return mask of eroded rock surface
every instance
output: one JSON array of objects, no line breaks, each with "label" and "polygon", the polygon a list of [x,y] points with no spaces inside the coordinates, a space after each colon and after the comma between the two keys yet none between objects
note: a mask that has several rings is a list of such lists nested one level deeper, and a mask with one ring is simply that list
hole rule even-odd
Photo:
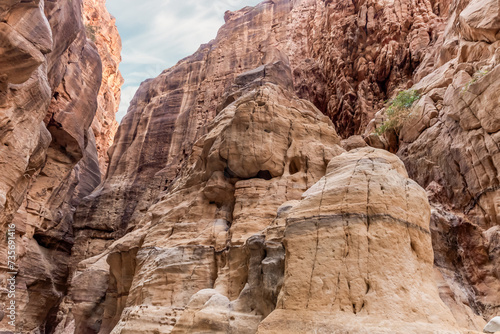
[{"label": "eroded rock surface", "polygon": [[[112,116],[119,101],[119,41],[113,21],[100,0],[85,0],[82,22],[81,1],[46,1],[1,3],[0,29],[6,56],[0,60],[0,142],[0,198],[2,223],[16,222],[20,239],[19,280],[20,332],[73,333],[360,333],[475,333],[498,312],[499,280],[498,178],[496,133],[498,129],[498,5],[495,0],[379,1],[276,0],[224,14],[226,22],[215,39],[156,78],[145,81],[139,89],[109,151],[109,165],[105,181],[98,186],[115,126]],[[415,107],[416,116],[398,132],[381,137],[371,133],[378,120],[369,124],[364,137],[359,136],[387,98],[412,85],[422,95]],[[366,147],[366,143],[396,152],[406,165],[388,152]],[[104,66],[100,77],[99,57]]]},{"label": "eroded rock surface", "polygon": [[110,15],[105,6],[105,0],[83,0],[83,15],[87,36],[95,43],[102,62],[102,80],[98,97],[98,107],[92,125],[92,130],[96,139],[97,149],[101,174],[104,178],[109,161],[108,150],[112,145],[118,126],[115,116],[120,103],[121,87],[123,83],[123,79],[118,69],[118,66],[121,60],[121,39],[115,24],[115,18]]},{"label": "eroded rock surface", "polygon": [[500,83],[499,47],[498,2],[486,1],[456,1],[452,3],[448,24],[434,51],[428,54],[414,76],[416,83],[414,87],[422,96],[414,108],[415,116],[400,129],[400,136],[396,140],[389,134],[382,145],[397,152],[404,162],[411,178],[427,189],[431,200],[436,208],[433,219],[436,223],[433,230],[437,265],[454,291],[459,291],[455,298],[472,307],[476,314],[481,314],[487,319],[498,314],[500,301],[500,282],[498,274],[499,206],[499,150],[498,146],[500,105],[498,92]]},{"label": "eroded rock surface", "polygon": [[307,99],[331,118],[341,135],[360,134],[375,112],[382,107],[384,100],[399,86],[407,86],[413,71],[437,37],[449,5],[446,1],[437,3],[422,1],[415,4],[405,1],[390,2],[372,1],[357,3],[305,0],[298,1],[280,0],[263,2],[255,7],[246,7],[239,11],[225,13],[226,23],[219,31],[216,39],[204,45],[194,54],[182,60],[156,78],[145,81],[138,90],[122,123],[110,152],[111,157],[108,175],[102,186],[82,203],[76,215],[79,244],[75,250],[83,258],[93,256],[101,252],[111,243],[137,224],[162,191],[169,187],[184,167],[196,141],[206,133],[208,124],[215,118],[218,108],[224,107],[225,94],[238,75],[267,63],[272,59],[288,59],[293,76],[293,86],[297,96]]},{"label": "eroded rock surface", "polygon": [[97,151],[93,132],[89,130],[96,112],[98,92],[101,84],[101,59],[83,24],[81,1],[5,1],[0,4],[0,41],[2,45],[0,52],[0,142],[0,222],[2,231],[7,232],[7,225],[14,223],[16,227],[16,266],[14,270],[7,270],[7,233],[3,233],[3,240],[1,248],[2,280],[1,296],[3,312],[10,301],[4,288],[7,271],[18,271],[16,282],[16,327],[7,324],[8,317],[0,318],[2,330],[20,332],[51,332],[55,329],[53,319],[59,303],[67,290],[68,265],[73,243],[73,213],[80,200],[91,192],[101,182]]},{"label": "eroded rock surface", "polygon": [[[260,234],[274,221],[278,207],[284,202],[297,199],[324,174],[328,161],[343,151],[331,121],[310,103],[294,96],[290,69],[285,61],[278,59],[237,77],[234,86],[227,92],[225,105],[208,128],[208,133],[197,141],[182,173],[147,211],[135,231],[124,236],[123,240],[140,239],[135,257],[135,267],[121,267],[135,274],[123,301],[108,302],[111,290],[100,289],[100,296],[93,296],[93,311],[85,314],[109,314],[114,334],[138,331],[145,333],[163,332],[230,331],[255,334],[259,322],[272,311],[276,302],[283,263],[284,251],[280,243],[266,242]],[[79,291],[89,291],[98,272],[105,282],[109,273],[99,270],[106,259],[111,266],[109,252],[124,252],[121,239],[112,244],[104,253],[85,260],[77,266],[73,279],[68,302],[75,311],[90,305],[82,302]],[[107,332],[105,328],[99,328],[100,319],[95,317],[82,317],[74,313],[75,326],[81,330]],[[120,280],[116,286],[126,285]]]},{"label": "eroded rock surface", "polygon": [[403,164],[396,156],[385,151],[372,148],[363,148],[344,153],[330,161],[325,177],[304,193],[301,200],[288,211],[283,241],[286,251],[284,280],[275,311],[260,324],[258,333],[435,333],[455,333],[460,331],[452,314],[440,298],[433,276],[433,255],[429,228],[430,210],[425,191],[415,182],[409,179]]}]

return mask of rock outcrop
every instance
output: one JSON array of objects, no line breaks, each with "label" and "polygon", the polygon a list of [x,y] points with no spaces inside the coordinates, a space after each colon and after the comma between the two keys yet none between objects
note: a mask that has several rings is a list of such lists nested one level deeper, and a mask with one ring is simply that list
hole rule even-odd
[{"label": "rock outcrop", "polygon": [[437,287],[433,279],[433,254],[429,228],[430,210],[425,191],[415,182],[409,179],[403,164],[396,156],[385,151],[372,148],[364,148],[354,150],[336,157],[330,161],[325,177],[304,193],[302,200],[290,209],[287,216],[283,241],[286,251],[284,280],[275,311],[260,324],[258,333],[456,333],[460,330],[450,311],[439,297]]},{"label": "rock outcrop", "polygon": [[[252,270],[247,267],[264,267],[266,249],[277,254],[274,262],[282,262],[283,250],[280,244],[268,244],[258,237],[275,218],[278,207],[286,201],[299,199],[302,193],[324,175],[328,161],[342,151],[331,121],[311,104],[294,96],[290,69],[285,61],[279,59],[242,74],[236,78],[208,132],[197,141],[184,169],[179,176],[144,215],[136,230],[114,243],[103,253],[88,259],[79,264],[73,277],[69,298],[77,330],[107,332],[114,327],[113,333],[135,331],[192,332],[222,328],[238,332],[255,332],[259,322],[273,309],[278,291],[269,281],[267,293],[261,289],[259,282],[273,277],[260,277],[259,270]],[[118,282],[103,285],[99,295],[93,297],[93,306],[85,297],[99,274],[106,283],[109,273],[101,268],[108,263]],[[134,261],[127,260],[128,266],[118,266],[112,258],[130,257],[133,248]],[[123,271],[135,273],[132,280],[126,284],[122,281]],[[111,296],[120,286],[127,287],[120,295],[121,302]],[[221,315],[208,324],[197,318],[214,316],[220,311]],[[214,300],[213,310],[200,309],[207,300]],[[269,276],[278,275],[272,269],[281,265],[268,263]],[[99,328],[100,319],[95,314],[104,314],[103,328]],[[123,246],[132,239],[136,243],[132,246]],[[159,317],[164,320],[158,326]]]},{"label": "rock outcrop", "polygon": [[[295,175],[311,164],[311,157],[287,160],[282,153],[284,145],[279,139],[291,126],[278,120],[288,118],[281,113],[272,129],[262,127],[258,135],[252,127],[270,120],[236,113],[231,117],[229,111],[256,87],[250,83],[255,80],[267,88],[251,98],[256,101],[265,100],[264,107],[281,96],[293,94],[309,100],[333,121],[334,125],[343,136],[361,132],[388,96],[419,81],[438,64],[430,55],[441,50],[448,9],[453,13],[464,9],[448,2],[343,3],[306,0],[294,1],[264,1],[258,6],[226,13],[226,22],[215,39],[156,78],[144,82],[139,89],[116,135],[106,179],[97,190],[83,200],[75,215],[76,238],[71,261],[71,288],[62,308],[69,311],[59,319],[60,330],[74,327],[78,331],[117,333],[138,330],[167,332],[226,331],[255,332],[259,322],[274,309],[281,280],[280,275],[265,270],[267,262],[278,268],[285,262],[280,235],[288,211],[276,214],[278,207],[288,208],[287,200],[296,200],[312,183],[291,187],[282,179],[286,172]],[[430,285],[437,283],[428,279],[420,282],[433,297],[436,313],[445,316],[440,326],[453,332],[460,328],[481,329],[485,321],[476,315],[483,312],[458,292],[467,284],[457,284],[442,270],[436,273],[441,295],[452,312],[445,310]],[[344,141],[344,148],[351,150],[365,145],[356,137]],[[233,135],[225,135],[224,122],[234,123]],[[430,331],[435,321],[427,320],[421,329]],[[275,234],[269,241],[261,237],[266,229]],[[267,80],[281,89],[270,93]],[[100,283],[99,288],[90,288],[97,276]],[[425,268],[428,276],[432,275],[427,257]],[[321,177],[325,170],[317,170],[313,178]],[[268,150],[267,141],[273,142],[273,151]],[[421,126],[413,126],[412,131],[420,131]],[[260,275],[249,267],[260,268]],[[265,201],[272,193],[276,199]],[[267,252],[275,255],[267,260]],[[279,102],[285,107],[291,102]],[[269,181],[278,182],[272,188]],[[415,317],[425,318],[424,312]],[[442,258],[438,252],[436,263]]]},{"label": "rock outcrop", "polygon": [[98,97],[98,107],[92,125],[92,130],[96,139],[97,149],[101,174],[104,178],[109,161],[108,150],[111,146],[118,127],[118,122],[116,121],[115,114],[118,110],[120,102],[121,90],[123,79],[118,69],[118,66],[121,60],[121,39],[115,24],[115,18],[110,15],[105,6],[105,0],[83,0],[83,15],[87,36],[95,43],[102,62],[102,80]]},{"label": "rock outcrop", "polygon": [[498,199],[500,195],[498,173],[500,167],[498,141],[500,126],[500,102],[498,93],[500,82],[499,41],[498,2],[485,0],[481,1],[454,1],[451,7],[448,23],[434,51],[428,54],[414,75],[415,87],[421,97],[414,109],[415,116],[401,128],[399,138],[395,141],[392,133],[385,135],[392,147],[403,160],[411,178],[427,189],[433,206],[432,225],[436,263],[445,279],[455,292],[458,303],[470,305],[477,313],[489,318],[498,314],[500,302],[499,257],[498,248],[500,237]]},{"label": "rock outcrop", "polygon": [[[225,14],[226,21],[216,38],[139,88],[108,152],[109,165],[105,155],[116,127],[112,117],[119,101],[119,35],[101,0],[83,2],[74,0],[1,3],[0,29],[5,51],[0,61],[0,195],[2,232],[10,221],[17,225],[19,242],[18,285],[20,315],[17,332],[27,333],[331,333],[476,333],[499,312],[500,228],[498,222],[498,98],[499,51],[498,2],[491,0],[405,0],[387,1],[273,0]],[[384,115],[384,100],[411,86],[420,96],[407,123],[382,135],[372,133]],[[99,183],[107,163],[106,179]]]},{"label": "rock outcrop", "polygon": [[49,332],[54,330],[52,319],[67,288],[68,265],[73,241],[73,214],[81,198],[89,194],[101,182],[97,151],[93,132],[89,130],[97,108],[97,97],[101,82],[101,61],[95,45],[90,39],[83,23],[80,1],[11,1],[1,3],[0,22],[1,29],[0,70],[1,83],[0,92],[0,223],[5,233],[9,224],[16,225],[16,249],[15,268],[7,268],[7,234],[3,233],[4,241],[1,246],[2,282],[1,300],[2,315],[9,303],[5,281],[10,275],[6,272],[17,272],[16,283],[16,328],[9,325],[7,316],[0,319],[2,330],[20,332],[40,331]]},{"label": "rock outcrop", "polygon": [[246,7],[239,11],[225,13],[226,23],[219,31],[216,39],[202,46],[199,50],[156,78],[145,81],[138,90],[122,123],[110,152],[111,158],[108,174],[105,181],[96,192],[84,200],[76,214],[77,244],[76,252],[81,255],[76,261],[99,254],[115,240],[134,227],[164,189],[168,188],[184,167],[196,141],[206,133],[208,125],[214,118],[236,76],[278,58],[288,59],[293,76],[294,90],[299,97],[308,99],[332,119],[338,131],[344,136],[361,132],[388,94],[401,85],[407,85],[413,70],[425,53],[429,43],[434,43],[444,19],[438,15],[444,15],[449,5],[445,2],[434,4],[425,1],[415,6],[406,1],[384,6],[375,1],[362,4],[334,3],[320,0],[280,1],[263,1],[255,7]]}]

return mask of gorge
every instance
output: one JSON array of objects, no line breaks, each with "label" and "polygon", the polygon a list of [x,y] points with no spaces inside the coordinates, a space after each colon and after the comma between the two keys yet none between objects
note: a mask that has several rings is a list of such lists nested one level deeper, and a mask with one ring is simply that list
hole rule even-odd
[{"label": "gorge", "polygon": [[[1,267],[0,332],[7,333],[107,334],[214,333],[480,333],[490,319],[500,315],[500,20],[499,0],[271,0],[223,14],[225,22],[215,38],[156,77],[142,82],[119,126],[115,118],[123,82],[119,69],[121,42],[113,17],[107,12],[104,0],[0,0],[0,189]],[[8,278],[15,277],[15,327],[11,323]]]}]

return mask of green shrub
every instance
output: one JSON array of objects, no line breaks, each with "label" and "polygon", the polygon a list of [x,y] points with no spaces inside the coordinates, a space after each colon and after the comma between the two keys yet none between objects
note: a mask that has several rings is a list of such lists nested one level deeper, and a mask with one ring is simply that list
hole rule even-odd
[{"label": "green shrub", "polygon": [[462,93],[467,92],[470,86],[486,75],[490,71],[486,70],[477,70],[473,75],[471,80],[462,87]]},{"label": "green shrub", "polygon": [[95,44],[96,40],[96,36],[95,35],[97,31],[97,28],[93,26],[86,24],[85,25],[86,33],[88,38],[90,38]]},{"label": "green shrub", "polygon": [[411,116],[411,112],[413,104],[420,99],[420,96],[416,90],[407,90],[403,91],[400,91],[395,98],[390,101],[388,106],[385,111],[386,119],[376,130],[376,134],[381,135],[386,132],[390,130],[396,130],[406,122]]}]

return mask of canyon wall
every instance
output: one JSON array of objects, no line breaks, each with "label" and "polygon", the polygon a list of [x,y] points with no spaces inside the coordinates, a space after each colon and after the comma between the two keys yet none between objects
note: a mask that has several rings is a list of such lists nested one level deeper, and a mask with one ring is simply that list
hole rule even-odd
[{"label": "canyon wall", "polygon": [[83,0],[83,17],[87,35],[96,45],[102,64],[102,80],[98,98],[98,107],[91,127],[96,140],[99,164],[102,177],[104,177],[106,172],[109,161],[108,150],[112,144],[116,132],[118,128],[118,122],[116,121],[115,114],[118,110],[120,102],[121,90],[123,79],[118,69],[118,66],[121,60],[121,39],[115,24],[116,19],[109,14],[105,6],[105,0]]},{"label": "canyon wall", "polygon": [[[155,78],[145,81],[137,92],[115,138],[106,179],[92,194],[83,199],[75,214],[75,244],[73,248],[69,289],[57,332],[70,331],[96,333],[168,333],[207,332],[269,333],[323,331],[335,324],[336,331],[374,332],[451,333],[480,331],[495,309],[480,306],[487,300],[495,306],[496,286],[468,280],[466,271],[474,271],[475,265],[458,263],[472,240],[457,237],[444,202],[432,196],[432,186],[421,179],[429,175],[427,168],[412,167],[403,151],[404,134],[396,139],[397,147],[382,147],[398,153],[419,185],[409,182],[400,160],[379,150],[371,151],[358,147],[390,141],[365,132],[366,142],[359,136],[343,140],[344,148],[356,150],[344,157],[340,139],[363,133],[385,101],[401,89],[432,85],[423,78],[458,54],[448,50],[444,35],[465,8],[463,3],[420,1],[281,1],[270,1],[225,14],[226,22],[215,39]],[[478,247],[470,244],[470,257],[495,248],[494,243]],[[318,207],[307,214],[301,212],[304,201]],[[486,264],[483,277],[496,266],[482,255]],[[331,201],[341,201],[346,207],[330,208]],[[334,173],[355,173],[341,181]],[[344,167],[333,168],[340,153]],[[294,325],[288,329],[282,319],[293,319]],[[421,187],[427,188],[431,201],[430,207]],[[346,194],[336,199],[336,191],[344,187]],[[466,38],[457,32],[455,45]],[[387,172],[399,181],[383,179]],[[322,187],[327,187],[322,195],[312,195]],[[496,241],[496,229],[487,237]],[[435,269],[433,256],[431,242],[436,250]],[[380,265],[387,265],[390,279]],[[300,276],[309,269],[311,277]],[[426,154],[415,148],[412,154]],[[301,114],[315,117],[297,118]]]},{"label": "canyon wall", "polygon": [[[114,110],[107,109],[116,107],[98,100],[98,92],[114,91],[114,98],[119,97],[120,78],[108,78],[101,86],[102,71],[101,56],[109,51],[96,47],[83,21],[81,1],[3,1],[0,5],[1,32],[0,73],[2,84],[0,90],[0,152],[0,199],[1,203],[0,220],[2,231],[7,231],[9,225],[15,224],[16,254],[13,268],[7,263],[8,233],[2,233],[2,287],[6,287],[6,279],[12,277],[6,272],[16,272],[16,328],[9,326],[6,307],[10,305],[7,290],[2,288],[1,329],[10,332],[52,332],[57,306],[66,292],[69,260],[73,243],[73,214],[80,200],[91,192],[101,181],[98,156],[105,154],[97,150],[95,134],[100,138],[113,132]],[[97,132],[91,130],[98,105],[102,119],[113,116],[101,125]],[[117,62],[107,62],[105,71],[117,73]],[[113,23],[107,15],[101,22]],[[119,55],[119,42],[114,53]]]},{"label": "canyon wall", "polygon": [[[83,17],[75,1],[8,5],[3,23],[32,9],[41,22],[23,44],[11,42],[13,51],[4,58],[3,91],[5,140],[0,189],[4,192],[2,224],[16,223],[21,244],[18,279],[22,317],[18,332],[77,333],[475,333],[482,330],[486,320],[499,313],[499,255],[497,146],[499,14],[497,1],[441,0],[275,0],[227,13],[216,38],[159,75],[141,84],[105,158],[115,127],[112,116],[119,101],[119,38],[102,1],[85,1]],[[412,118],[398,129],[375,133],[387,115],[384,101],[411,87],[419,94]],[[38,116],[19,112],[35,101]],[[26,27],[21,24],[14,30],[24,37]],[[75,99],[74,91],[85,92],[86,99]],[[95,75],[102,58],[102,77]],[[11,41],[17,34],[4,33]],[[104,166],[107,174],[99,185]]]},{"label": "canyon wall", "polygon": [[500,111],[498,91],[500,67],[499,48],[500,42],[498,14],[498,3],[494,1],[455,1],[452,5],[449,20],[436,49],[427,55],[415,75],[415,87],[421,97],[415,109],[415,116],[401,128],[399,138],[394,139],[394,133],[385,134],[383,142],[403,159],[411,178],[427,189],[433,207],[431,224],[437,266],[442,274],[440,280],[447,289],[452,289],[460,302],[469,305],[478,313],[490,319],[499,313],[500,291],[498,247],[500,243],[499,217],[499,148],[498,144]]}]

